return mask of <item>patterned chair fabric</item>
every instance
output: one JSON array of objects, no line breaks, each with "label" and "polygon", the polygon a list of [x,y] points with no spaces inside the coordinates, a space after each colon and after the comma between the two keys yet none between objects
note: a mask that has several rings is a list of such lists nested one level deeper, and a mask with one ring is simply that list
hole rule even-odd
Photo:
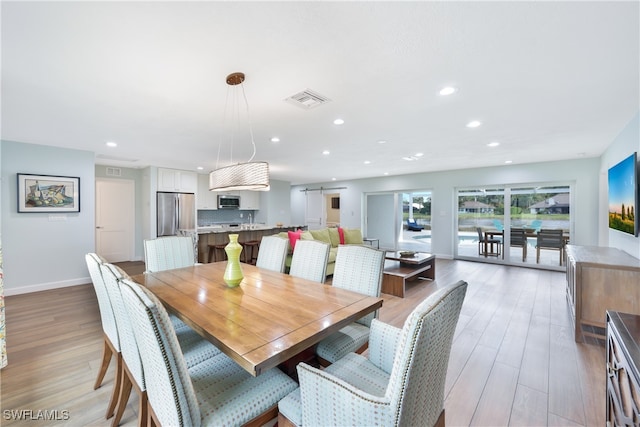
[{"label": "patterned chair fabric", "polygon": [[278,369],[272,369],[256,377],[252,376],[224,354],[209,358],[189,368],[181,352],[177,338],[164,308],[154,295],[136,283],[124,279],[121,283],[121,293],[132,322],[136,324],[134,331],[143,365],[149,403],[156,423],[163,426],[242,425],[273,408],[279,400],[296,388],[296,383]]},{"label": "patterned chair fabric", "polygon": [[[119,282],[130,277],[117,266],[106,263],[101,265],[102,276],[111,301],[120,338],[122,358],[125,368],[121,382],[123,385],[120,390],[119,402],[112,425],[118,425],[128,402],[131,386],[135,386],[139,394],[139,407],[138,414],[141,420],[146,420],[146,392],[145,379],[140,356],[132,325],[123,301]],[[176,332],[178,340],[188,367],[194,366],[206,359],[221,354],[220,350],[182,322],[176,323],[177,318],[171,316],[170,321]]]},{"label": "patterned chair fabric", "polygon": [[286,256],[287,255],[289,240],[275,236],[263,236],[259,248],[258,256],[256,262],[257,267],[279,272],[284,272]]},{"label": "patterned chair fabric", "polygon": [[122,366],[121,347],[119,335],[111,302],[102,275],[100,265],[106,260],[94,253],[89,253],[85,255],[85,259],[97,298],[103,332],[103,355],[100,369],[99,369],[94,387],[96,389],[101,386],[112,357],[116,356],[116,368],[114,384],[110,400],[107,407],[106,418],[110,418],[114,413],[117,403],[117,399],[123,367]]},{"label": "patterned chair fabric", "polygon": [[144,241],[145,265],[147,272],[155,272],[195,265],[195,257],[192,237],[186,236],[167,236]]},{"label": "patterned chair fabric", "polygon": [[305,426],[328,425],[338,425],[431,426],[444,423],[444,388],[451,345],[467,287],[467,282],[460,281],[436,292],[423,301],[408,317],[401,330],[376,320],[372,321],[369,359],[354,353],[349,354],[324,370],[314,368],[302,362],[297,368],[301,387],[279,402],[279,424],[286,425],[285,416],[292,424]]},{"label": "patterned chair fabric", "polygon": [[300,240],[296,242],[293,254],[289,274],[292,276],[299,277],[317,282],[324,283],[326,276],[326,271],[327,263],[330,251],[331,245],[320,241],[310,240]]},{"label": "patterned chair fabric", "polygon": [[[334,273],[331,286],[349,290],[371,296],[380,296],[385,256],[385,252],[383,251],[364,246],[347,245],[338,247]],[[369,338],[369,329],[372,321],[377,315],[377,310],[319,342],[315,351],[323,364],[332,363],[349,353],[359,350],[364,351]]]}]

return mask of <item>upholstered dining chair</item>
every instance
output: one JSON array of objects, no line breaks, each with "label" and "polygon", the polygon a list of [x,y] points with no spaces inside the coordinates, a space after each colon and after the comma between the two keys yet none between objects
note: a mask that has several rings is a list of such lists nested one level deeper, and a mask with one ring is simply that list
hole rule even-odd
[{"label": "upholstered dining chair", "polygon": [[195,259],[193,241],[191,237],[187,236],[166,236],[153,239],[144,240],[145,267],[147,272],[154,272],[190,266],[195,265]]},{"label": "upholstered dining chair", "polygon": [[563,265],[564,248],[563,230],[549,229],[542,229],[537,233],[536,254],[536,263],[539,263],[540,259],[540,250],[542,249],[559,250],[559,265]]},{"label": "upholstered dining chair", "polygon": [[285,266],[285,262],[289,243],[288,239],[283,238],[276,236],[264,236],[261,241],[256,262],[257,267],[279,272],[284,272]]},{"label": "upholstered dining chair", "polygon": [[[486,233],[483,232],[482,228],[477,227],[478,239],[478,255],[491,256],[500,256],[501,250],[502,241],[500,239],[487,237]],[[496,250],[493,249],[495,244]]]},{"label": "upholstered dining chair", "polygon": [[98,389],[101,385],[112,358],[114,355],[116,360],[115,378],[114,385],[105,416],[107,419],[113,416],[117,403],[118,393],[120,389],[120,381],[122,374],[122,359],[120,341],[112,305],[105,285],[100,266],[106,260],[94,253],[89,253],[85,255],[85,259],[97,298],[103,333],[103,354],[100,368],[94,385],[94,389]]},{"label": "upholstered dining chair", "polygon": [[400,426],[445,426],[444,399],[445,382],[452,341],[467,288],[467,282],[461,281],[437,290],[417,306],[408,316],[401,330],[374,319],[372,323],[368,359],[358,354],[350,353],[324,370],[316,369],[302,362],[297,367],[300,387],[279,402],[278,426],[363,425]]},{"label": "upholstered dining chair", "polygon": [[527,249],[528,243],[525,231],[521,228],[510,228],[510,247],[522,247],[522,261],[525,262],[527,255]]},{"label": "upholstered dining chair", "polygon": [[[111,302],[120,338],[122,359],[122,367],[117,407],[112,422],[113,427],[118,426],[128,402],[132,388],[136,391],[138,398],[138,420],[141,427],[147,422],[147,400],[145,380],[138,347],[134,335],[133,327],[123,301],[120,289],[120,281],[130,277],[116,265],[102,263],[101,268],[102,275]],[[220,350],[181,321],[176,329],[176,322],[170,316],[170,323],[176,333],[180,348],[183,353],[187,367],[195,366],[202,361],[220,354]]]},{"label": "upholstered dining chair", "polygon": [[136,325],[134,331],[142,362],[149,405],[149,418],[156,426],[184,426],[261,425],[277,416],[277,402],[297,387],[296,383],[278,369],[271,369],[255,377],[247,372],[224,354],[209,358],[194,366],[188,367],[182,354],[175,332],[170,326],[165,309],[153,294],[135,282],[126,279],[121,282],[121,292],[132,323]]},{"label": "upholstered dining chair", "polygon": [[325,283],[327,263],[331,245],[324,242],[312,240],[297,240],[293,253],[289,273],[292,276],[298,277],[322,283]]},{"label": "upholstered dining chair", "polygon": [[[385,252],[371,247],[352,245],[338,246],[332,282],[332,286],[353,291],[370,296],[380,296],[385,256]],[[319,342],[316,348],[316,354],[321,365],[326,366],[336,361],[348,353],[353,352],[361,353],[368,348],[369,330],[373,318],[377,317],[377,310],[336,332]]]}]

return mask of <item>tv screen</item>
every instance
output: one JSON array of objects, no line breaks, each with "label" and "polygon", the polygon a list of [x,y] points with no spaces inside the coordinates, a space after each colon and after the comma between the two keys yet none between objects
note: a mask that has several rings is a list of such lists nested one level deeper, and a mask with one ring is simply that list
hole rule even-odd
[{"label": "tv screen", "polygon": [[634,153],[609,169],[608,174],[608,191],[609,213],[609,228],[637,236],[638,234],[638,219],[637,215],[638,203],[637,153]]}]

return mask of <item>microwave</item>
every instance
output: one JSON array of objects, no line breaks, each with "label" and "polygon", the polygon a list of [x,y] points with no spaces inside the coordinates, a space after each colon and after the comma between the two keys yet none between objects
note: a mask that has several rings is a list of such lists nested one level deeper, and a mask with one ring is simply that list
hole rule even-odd
[{"label": "microwave", "polygon": [[218,209],[239,209],[240,205],[240,196],[228,195],[218,195]]}]

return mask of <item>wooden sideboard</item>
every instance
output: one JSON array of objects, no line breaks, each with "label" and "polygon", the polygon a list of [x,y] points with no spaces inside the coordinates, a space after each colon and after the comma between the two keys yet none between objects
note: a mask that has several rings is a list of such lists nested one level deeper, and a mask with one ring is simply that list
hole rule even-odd
[{"label": "wooden sideboard", "polygon": [[606,322],[606,311],[609,310],[640,315],[640,261],[623,251],[615,248],[587,246],[567,245],[566,250],[567,299],[571,309],[575,328],[575,342],[582,342],[585,335],[603,339]]},{"label": "wooden sideboard", "polygon": [[640,375],[639,371],[640,363],[640,316],[612,311],[607,311],[606,376],[606,416],[607,426],[635,426],[640,425]]}]

